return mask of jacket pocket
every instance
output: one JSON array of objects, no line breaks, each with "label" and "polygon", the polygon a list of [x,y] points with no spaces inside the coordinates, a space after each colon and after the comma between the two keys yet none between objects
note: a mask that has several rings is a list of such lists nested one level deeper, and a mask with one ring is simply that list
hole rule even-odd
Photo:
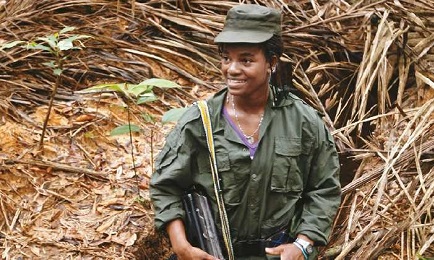
[{"label": "jacket pocket", "polygon": [[271,181],[271,191],[273,192],[286,193],[290,192],[301,193],[303,189],[303,180],[301,171],[298,164],[300,160],[300,155],[302,154],[302,150],[301,138],[288,138],[283,137],[275,139],[275,159],[273,163],[273,167]]},{"label": "jacket pocket", "polygon": [[223,191],[223,195],[226,205],[230,207],[239,204],[240,198],[240,193],[239,184],[231,166],[230,158],[229,157],[229,153],[225,152],[216,153],[216,157],[219,174],[221,181],[221,187]]},{"label": "jacket pocket", "polygon": [[[197,155],[197,160],[200,174],[211,174],[211,166],[209,154],[208,152],[202,152],[198,154]],[[216,153],[216,160],[217,166],[219,173],[221,172],[225,172],[230,171],[231,167],[229,158],[229,154],[226,152],[219,152],[221,153]]]}]

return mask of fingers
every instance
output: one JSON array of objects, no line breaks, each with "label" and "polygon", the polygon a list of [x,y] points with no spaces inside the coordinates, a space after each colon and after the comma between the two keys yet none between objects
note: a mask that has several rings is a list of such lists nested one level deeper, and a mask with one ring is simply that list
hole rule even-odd
[{"label": "fingers", "polygon": [[190,259],[195,259],[212,260],[218,260],[217,258],[198,248],[194,248],[193,252],[191,252],[195,255]]},{"label": "fingers", "polygon": [[177,253],[178,259],[179,260],[190,260],[194,259],[207,260],[220,260],[218,259],[204,251],[199,248],[194,247],[190,247],[188,250]]},{"label": "fingers", "polygon": [[288,244],[283,244],[277,247],[271,248],[265,248],[266,253],[270,255],[279,255],[281,260],[301,260],[305,259],[301,251],[294,245],[290,243]]},{"label": "fingers", "polygon": [[273,255],[280,255],[284,250],[284,245],[281,245],[276,247],[270,248],[265,248],[265,252],[268,254]]}]

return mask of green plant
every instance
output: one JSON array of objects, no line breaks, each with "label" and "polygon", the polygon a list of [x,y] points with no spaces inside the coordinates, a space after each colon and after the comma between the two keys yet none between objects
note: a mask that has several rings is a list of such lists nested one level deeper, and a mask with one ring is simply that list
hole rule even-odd
[{"label": "green plant", "polygon": [[[34,41],[27,42],[25,41],[15,41],[4,44],[0,47],[1,50],[12,48],[17,46],[31,50],[35,50],[50,53],[54,59],[42,64],[52,69],[53,74],[57,77],[51,93],[47,114],[43,125],[42,132],[38,148],[42,152],[44,138],[53,103],[54,98],[57,92],[57,90],[61,82],[61,76],[64,69],[64,61],[68,58],[67,51],[80,49],[85,45],[79,40],[89,38],[92,36],[84,35],[78,35],[76,34],[68,36],[67,33],[73,31],[76,27],[66,27],[59,31],[45,37],[39,37]],[[78,47],[76,43],[80,45]]]},{"label": "green plant", "polygon": [[[82,93],[90,92],[113,91],[120,93],[132,100],[138,105],[152,102],[158,100],[158,98],[153,91],[154,87],[162,89],[180,88],[182,87],[172,81],[158,78],[151,78],[145,80],[138,84],[120,83],[101,84],[85,89]],[[128,124],[122,125],[115,128],[111,131],[110,135],[114,136],[115,135],[127,134],[133,132],[140,132],[141,128],[129,121]],[[178,108],[169,110],[168,115],[163,116],[163,123],[175,120],[178,113],[177,111],[182,111],[186,108]],[[148,114],[143,114],[142,116],[145,121],[155,123],[153,116]]]},{"label": "green plant", "polygon": [[165,113],[164,114],[162,118],[162,123],[165,123],[177,121],[188,108],[189,107],[184,107],[182,108],[174,108],[169,110]]},{"label": "green plant", "polygon": [[[158,100],[157,96],[153,92],[154,87],[162,89],[180,88],[182,87],[172,81],[158,78],[151,78],[143,81],[138,84],[118,83],[101,84],[86,89],[79,92],[84,93],[95,93],[106,91],[112,91],[120,93],[129,99],[133,101],[138,105],[152,102]],[[128,124],[121,125],[113,129],[110,133],[111,136],[126,134],[129,134],[130,143],[133,143],[132,136],[132,132],[140,132],[143,130],[138,126],[131,123],[131,117],[128,102],[126,107],[128,114]],[[173,111],[181,111],[184,109],[173,109],[168,111],[169,115],[164,118],[163,123],[175,119],[178,112]],[[155,124],[155,118],[150,114],[145,113],[141,115],[145,122]],[[131,146],[131,152],[133,167],[137,182],[137,186],[139,187],[138,176],[136,172],[134,152],[133,146]],[[151,128],[150,138],[151,142],[150,144],[151,148],[151,167],[153,170],[153,129]],[[149,201],[143,201],[142,204],[145,205]],[[143,200],[139,193],[138,199]]]}]

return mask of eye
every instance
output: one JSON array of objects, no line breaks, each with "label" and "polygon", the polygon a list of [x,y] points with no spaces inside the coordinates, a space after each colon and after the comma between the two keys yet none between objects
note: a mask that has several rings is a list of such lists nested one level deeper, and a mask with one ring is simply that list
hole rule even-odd
[{"label": "eye", "polygon": [[222,55],[221,58],[222,63],[228,63],[230,59],[229,58],[228,56],[224,55]]},{"label": "eye", "polygon": [[245,58],[247,59],[243,59],[242,62],[244,65],[250,65],[253,61],[251,59]]}]

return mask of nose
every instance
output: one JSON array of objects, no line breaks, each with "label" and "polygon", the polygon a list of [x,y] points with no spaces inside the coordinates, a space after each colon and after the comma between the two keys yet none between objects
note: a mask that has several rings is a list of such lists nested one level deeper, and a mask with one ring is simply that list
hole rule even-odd
[{"label": "nose", "polygon": [[236,61],[232,62],[231,62],[228,67],[227,72],[230,74],[236,74],[240,72],[239,66],[238,62],[234,62]]}]

